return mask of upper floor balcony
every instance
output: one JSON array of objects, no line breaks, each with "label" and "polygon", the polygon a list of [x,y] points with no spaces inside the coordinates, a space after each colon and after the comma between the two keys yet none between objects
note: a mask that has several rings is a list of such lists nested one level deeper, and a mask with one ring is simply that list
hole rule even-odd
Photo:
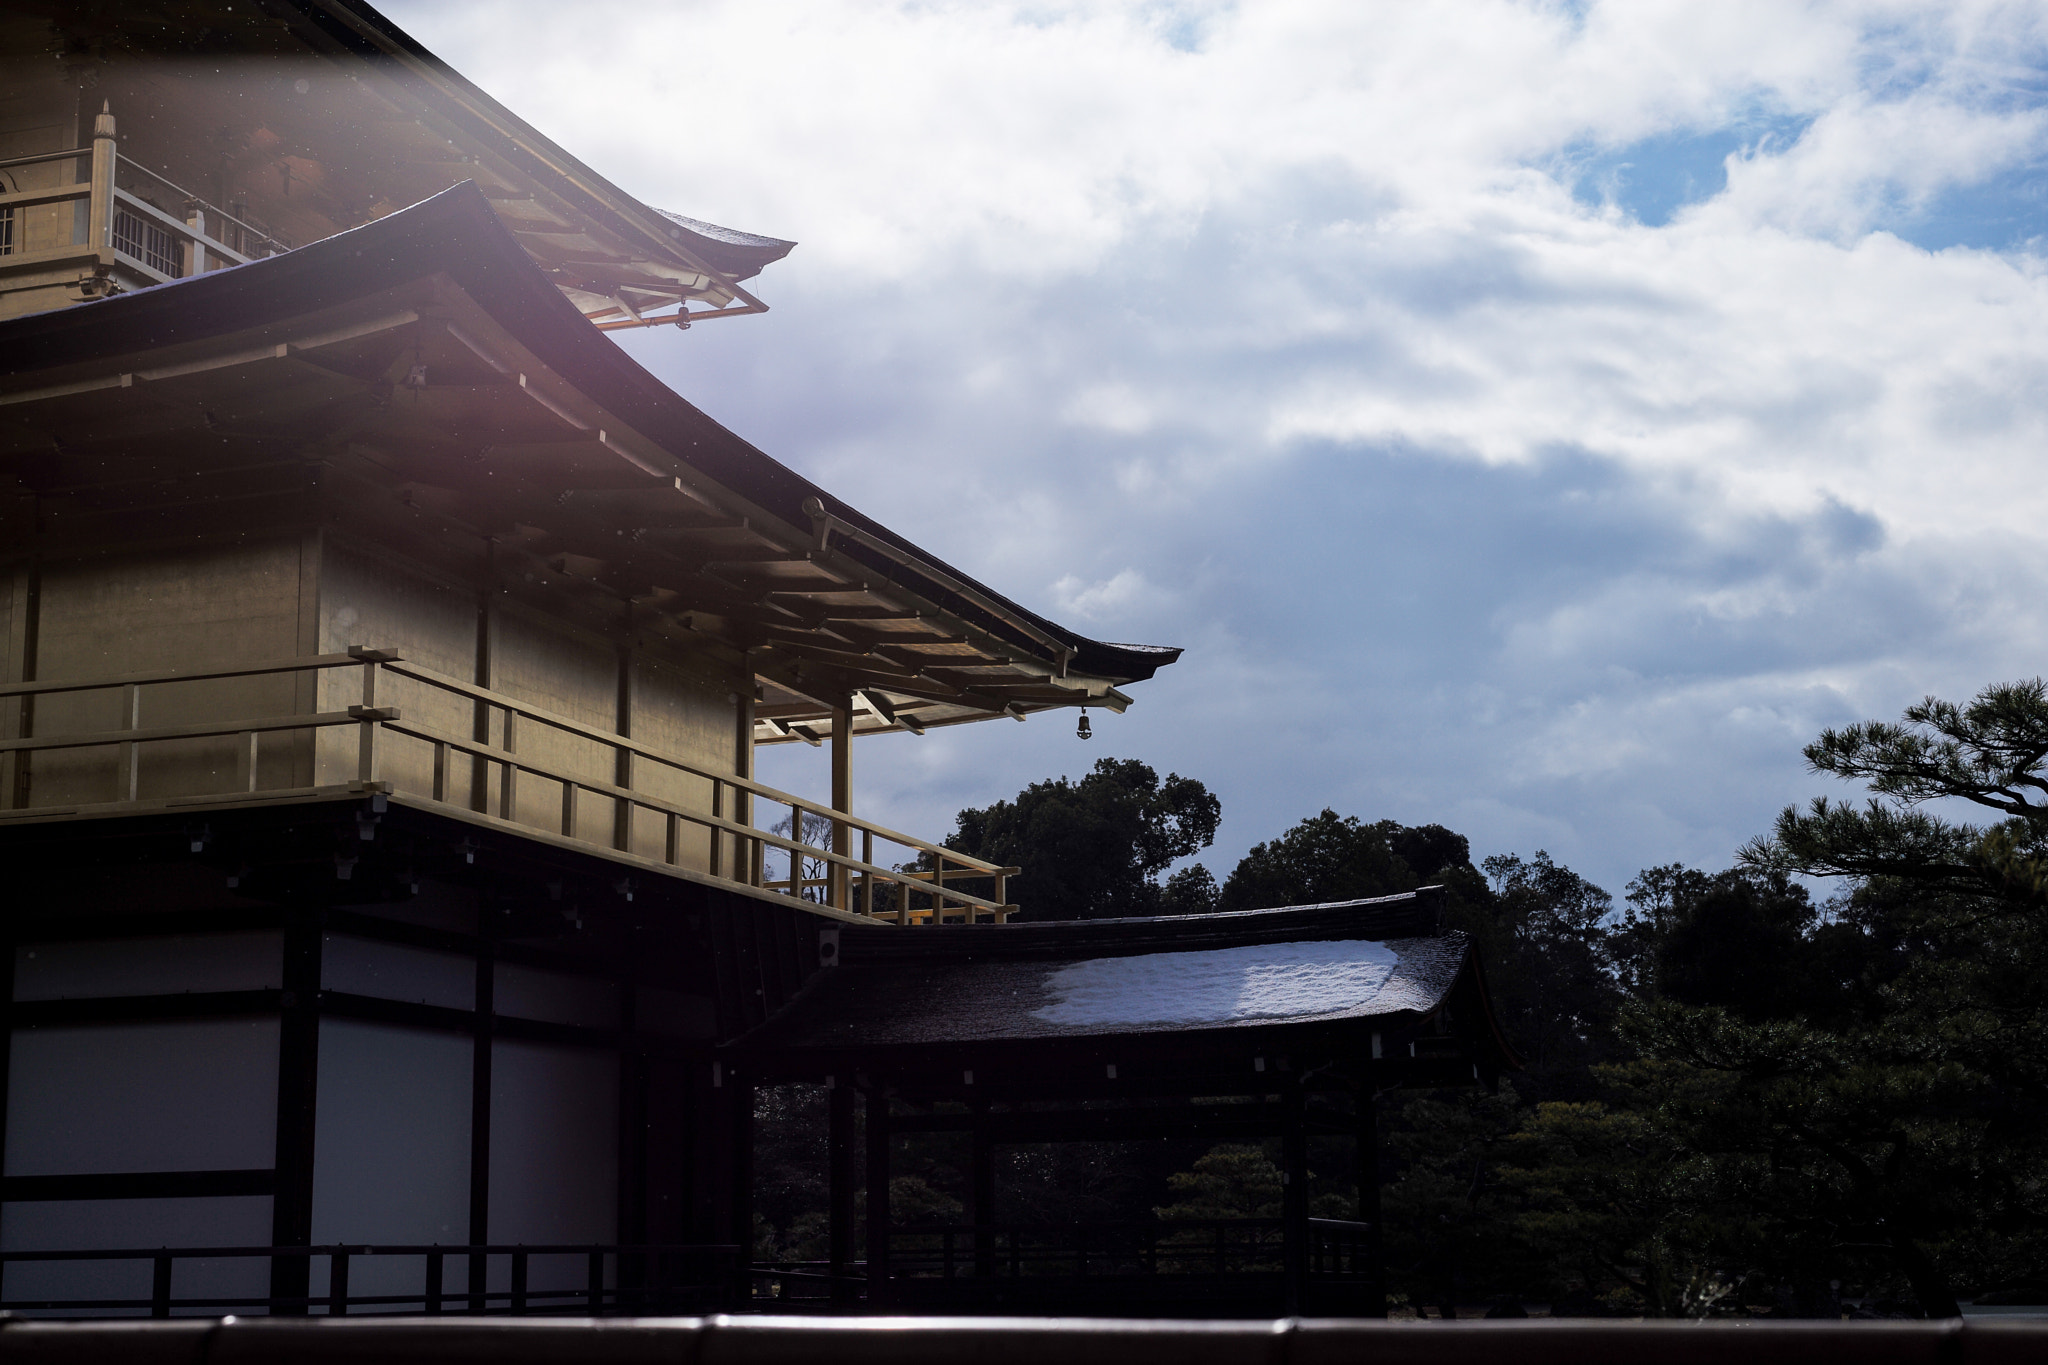
[{"label": "upper floor balcony", "polygon": [[282,5],[191,12],[27,6],[0,12],[0,318],[52,309],[213,271],[319,241],[392,215],[465,181],[475,184],[536,266],[600,329],[681,324],[765,309],[742,283],[791,250],[792,243],[708,224],[641,203],[547,139],[369,10],[320,0],[286,0]]},{"label": "upper floor balcony", "polygon": [[96,117],[94,139],[85,147],[0,160],[0,291],[7,312],[30,312],[168,282],[288,251],[292,244],[248,219],[248,209],[232,214],[118,152],[113,114],[104,111]]},{"label": "upper floor balcony", "polygon": [[[466,682],[391,652],[358,646],[339,653],[252,663],[0,684],[0,705],[13,709],[11,730],[31,733],[0,742],[0,824],[363,796],[383,796],[561,844],[603,850],[623,863],[696,872],[827,908],[903,925],[1004,922],[1017,908],[1004,900],[1007,879],[1022,869],[988,863],[874,822],[500,691]],[[348,880],[347,859],[337,858],[336,876]]]}]

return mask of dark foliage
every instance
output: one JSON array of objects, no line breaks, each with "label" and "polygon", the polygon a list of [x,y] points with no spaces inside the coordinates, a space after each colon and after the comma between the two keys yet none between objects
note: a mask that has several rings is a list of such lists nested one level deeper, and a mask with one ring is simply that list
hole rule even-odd
[{"label": "dark foliage", "polygon": [[1218,908],[1234,910],[1343,901],[1399,893],[1417,886],[1416,874],[1389,846],[1385,831],[1380,826],[1363,824],[1354,817],[1341,817],[1327,808],[1268,843],[1253,846],[1223,884]]},{"label": "dark foliage", "polygon": [[[1576,1314],[1946,1315],[1970,1295],[2036,1295],[2048,1258],[2048,685],[2037,681],[1987,689],[1966,706],[1928,699],[1897,725],[1869,723],[1826,733],[1805,751],[1813,769],[1866,783],[1875,799],[1861,807],[1824,801],[1784,813],[1733,869],[1650,866],[1630,882],[1623,905],[1543,853],[1472,860],[1465,839],[1442,826],[1363,821],[1325,809],[1250,851],[1220,886],[1200,864],[1158,879],[1213,836],[1219,807],[1200,783],[1112,759],[1080,781],[1038,783],[1013,801],[962,814],[955,847],[1035,868],[1026,903],[1038,914],[1184,913],[1356,899],[1442,884],[1450,923],[1474,937],[1502,1028],[1528,1065],[1497,1089],[1383,1095],[1382,1193],[1389,1271],[1397,1301],[1512,1314],[1524,1299]],[[1169,1142],[1021,1149],[1003,1157],[1001,1216],[1054,1222],[1270,1215],[1278,1175],[1269,1149]],[[957,1163],[936,1139],[908,1144],[900,1199],[943,1216],[959,1207]],[[1339,1218],[1358,1200],[1348,1139],[1318,1138],[1310,1145],[1315,1210]],[[774,1245],[803,1246],[816,1181],[763,1172]],[[807,1161],[806,1099],[781,1104],[766,1164]],[[1989,825],[1961,824],[1923,807],[1959,798],[1994,814]],[[1842,891],[1820,904],[1798,878],[1837,878]]]},{"label": "dark foliage", "polygon": [[959,812],[955,833],[945,841],[948,848],[1025,871],[1009,882],[1009,894],[1025,919],[1060,920],[1190,912],[1185,907],[1207,908],[1200,877],[1180,876],[1163,889],[1157,880],[1169,865],[1210,845],[1220,818],[1220,802],[1199,781],[1171,774],[1162,782],[1152,768],[1135,760],[1103,758],[1078,783],[1062,778],[1032,784],[1013,799]]}]

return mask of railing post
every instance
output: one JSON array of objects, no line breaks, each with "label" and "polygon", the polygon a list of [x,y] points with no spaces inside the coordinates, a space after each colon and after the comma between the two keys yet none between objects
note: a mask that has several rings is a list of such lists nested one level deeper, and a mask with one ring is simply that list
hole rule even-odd
[{"label": "railing post", "polygon": [[[516,763],[509,759],[502,764],[500,789],[499,818],[509,821],[516,819],[517,785],[518,769]],[[508,756],[516,753],[516,714],[512,708],[505,706],[503,741],[501,746]]]},{"label": "railing post", "polygon": [[604,1252],[593,1249],[588,1255],[586,1300],[588,1311],[595,1316],[604,1307]]},{"label": "railing post", "polygon": [[110,246],[117,149],[115,120],[110,111],[110,103],[103,100],[103,109],[95,118],[92,147],[90,188],[86,246],[96,251]]},{"label": "railing post", "polygon": [[529,1253],[522,1248],[512,1251],[510,1299],[510,1312],[515,1315],[523,1315],[527,1310],[528,1264]]},{"label": "railing post", "polygon": [[[195,239],[189,243],[188,276],[204,275],[208,267],[206,249],[203,242]],[[205,212],[200,200],[190,200],[185,206],[187,226],[197,235],[205,235],[207,228]]]},{"label": "railing post", "polygon": [[[139,792],[139,744],[132,741],[119,745],[118,799],[131,802],[137,801]],[[122,728],[132,731],[141,729],[139,715],[140,685],[130,684],[122,689]]]},{"label": "railing post", "polygon": [[[874,903],[875,885],[872,873],[863,872],[861,876],[861,885],[862,891],[860,912],[870,917],[874,915]],[[872,866],[874,862],[874,839],[872,830],[863,829],[863,839],[861,860]]]},{"label": "railing post", "polygon": [[[1007,892],[1008,868],[999,869],[994,878],[994,887],[991,899],[999,906],[1006,907],[1008,903]],[[994,922],[1000,924],[1005,923],[1007,919],[1007,911],[999,908],[994,914]]]},{"label": "railing post", "polygon": [[[755,721],[754,685],[750,681],[745,691],[731,694],[734,705],[734,777],[751,782],[755,775],[753,734]],[[761,880],[762,845],[758,839],[735,836],[732,876],[743,884],[758,885]],[[739,827],[752,827],[754,808],[752,793],[735,783],[732,820]]]},{"label": "railing post", "polygon": [[436,741],[433,747],[432,798],[435,802],[445,802],[447,798],[447,773],[449,752],[446,742]]},{"label": "railing post", "polygon": [[258,749],[259,731],[241,731],[237,737],[237,781],[239,790],[245,793],[252,793],[257,790],[258,774]]},{"label": "railing post", "polygon": [[[724,834],[713,826],[708,831],[708,849],[707,872],[714,877],[721,875]],[[671,812],[667,817],[667,862],[674,866],[678,861],[678,847],[679,819]],[[724,791],[726,784],[714,776],[711,780],[710,813],[714,819],[722,819],[724,814]]]},{"label": "railing post", "polygon": [[[831,806],[840,817],[851,814],[852,799],[851,747],[853,736],[853,713],[849,705],[842,704],[833,706],[831,714]],[[827,860],[827,900],[832,908],[842,911],[851,909],[849,870],[841,863]],[[851,855],[851,827],[844,818],[836,818],[830,824],[829,841],[830,851],[841,858]]]},{"label": "railing post", "polygon": [[565,776],[562,780],[561,825],[561,835],[566,838],[575,838],[576,824],[576,811],[579,789],[577,783],[571,778]]},{"label": "railing post", "polygon": [[154,1258],[151,1309],[151,1318],[168,1318],[170,1314],[170,1304],[173,1256],[161,1254]]},{"label": "railing post", "polygon": [[[796,899],[803,899],[802,874],[802,856],[799,847],[786,850],[789,863],[789,894]],[[790,814],[791,841],[798,846],[804,845],[802,818],[804,809],[792,800],[789,804]]]},{"label": "railing post", "polygon": [[330,1253],[330,1281],[328,1301],[328,1316],[346,1315],[349,1292],[349,1278],[350,1252],[345,1249],[338,1249]]},{"label": "railing post", "polygon": [[426,1280],[423,1301],[424,1313],[438,1316],[443,1310],[443,1296],[444,1254],[437,1250],[428,1253],[426,1259]]},{"label": "railing post", "polygon": [[358,780],[366,784],[378,779],[378,735],[379,727],[376,698],[378,663],[377,659],[365,657],[361,665],[363,672],[362,682],[361,719],[359,730]]}]

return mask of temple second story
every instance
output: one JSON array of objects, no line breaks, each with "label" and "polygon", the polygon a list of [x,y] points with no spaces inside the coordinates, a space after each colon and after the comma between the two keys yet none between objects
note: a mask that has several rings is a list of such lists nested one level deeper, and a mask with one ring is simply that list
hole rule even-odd
[{"label": "temple second story", "polygon": [[[760,309],[740,283],[791,247],[646,208],[526,126],[366,7],[334,0],[264,6],[17,6],[1,21],[0,236],[0,719],[0,821],[86,818],[187,804],[250,805],[377,793],[608,850],[614,856],[906,922],[1006,919],[1005,872],[860,818],[853,810],[852,740],[1088,706],[1109,711],[1178,651],[1089,641],[979,584],[755,449],[659,382],[601,333]],[[756,744],[831,745],[831,791],[797,797],[754,780]]]},{"label": "temple second story", "polygon": [[703,223],[640,203],[533,129],[364,5],[332,0],[278,4],[168,3],[139,4],[26,3],[0,13],[0,318],[100,298],[279,254],[378,219],[463,181],[473,181],[536,264],[585,314],[604,327],[642,326],[764,310],[741,283],[790,251],[791,243]]}]

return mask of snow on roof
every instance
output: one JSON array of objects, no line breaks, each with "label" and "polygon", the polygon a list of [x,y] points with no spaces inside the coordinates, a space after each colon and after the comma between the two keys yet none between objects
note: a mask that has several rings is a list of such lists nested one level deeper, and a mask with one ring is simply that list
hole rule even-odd
[{"label": "snow on roof", "polygon": [[1055,1001],[1030,1013],[1052,1025],[1112,1029],[1148,1026],[1212,1027],[1259,1021],[1346,1014],[1367,1010],[1400,961],[1398,954],[1380,941],[1326,941],[1269,944],[1202,951],[1157,953],[1080,961],[1053,971],[1043,983]]},{"label": "snow on roof", "polygon": [[[972,1043],[1122,1036],[1314,1024],[1429,1012],[1440,1006],[1469,956],[1468,938],[1453,931],[1421,937],[1326,938],[1120,954],[1098,952],[1052,960],[982,956],[843,965],[822,973],[783,1013],[750,1036],[749,1046],[770,1050]],[[865,930],[892,936],[907,949],[922,942],[940,948],[941,930]],[[964,927],[959,940],[976,933],[1000,949],[1001,926]]]}]

